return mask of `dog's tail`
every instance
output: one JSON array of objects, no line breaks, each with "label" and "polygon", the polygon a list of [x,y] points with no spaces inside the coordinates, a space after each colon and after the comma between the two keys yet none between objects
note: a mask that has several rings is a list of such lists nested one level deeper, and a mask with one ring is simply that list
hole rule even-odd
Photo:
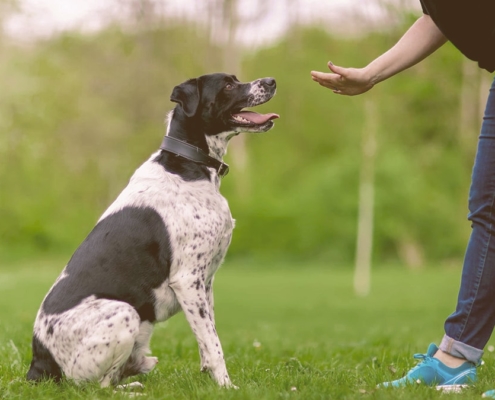
[{"label": "dog's tail", "polygon": [[27,376],[27,380],[37,382],[48,379],[52,379],[56,382],[59,382],[62,377],[62,371],[59,365],[55,361],[52,355],[49,351],[39,340],[34,334],[33,337],[32,345],[33,357]]}]

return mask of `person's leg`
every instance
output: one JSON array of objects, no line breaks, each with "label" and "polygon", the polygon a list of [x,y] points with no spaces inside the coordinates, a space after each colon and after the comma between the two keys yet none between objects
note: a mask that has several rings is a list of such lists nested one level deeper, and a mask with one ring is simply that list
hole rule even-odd
[{"label": "person's leg", "polygon": [[472,233],[467,247],[456,311],[448,317],[445,323],[445,335],[439,347],[444,352],[456,357],[462,358],[477,364],[483,354],[483,350],[493,331],[495,324],[495,172],[495,80],[493,81],[487,103],[479,140],[477,153],[473,170],[469,201],[469,219],[472,223]]},{"label": "person's leg", "polygon": [[[490,271],[486,272],[486,267],[481,270],[482,274],[482,280],[479,291],[481,291],[481,303],[477,299],[473,303],[473,307],[474,314],[470,313],[465,320],[463,331],[469,330],[467,334],[456,328],[456,320],[462,319],[462,310],[457,309],[447,320],[445,327],[446,336],[445,338],[447,346],[451,344],[456,347],[456,351],[466,351],[463,345],[468,343],[479,348],[483,348],[488,340],[493,330],[494,322],[494,313],[493,309],[494,305],[494,300],[492,295],[492,301],[487,308],[485,317],[481,319],[479,328],[471,333],[471,326],[474,320],[470,315],[474,315],[476,319],[478,314],[482,309],[483,303],[490,299],[485,290],[489,289],[484,282],[488,282],[490,275],[493,289],[494,282],[493,249],[493,238],[490,242],[492,246],[487,248],[487,259],[484,264],[492,267]],[[495,80],[494,80],[487,105],[481,133],[486,135],[486,139],[495,137]],[[490,390],[484,393],[482,397],[495,399],[495,390]],[[482,225],[490,224],[489,231],[493,232],[492,222],[484,221]],[[473,338],[472,337],[476,331],[480,331],[479,337]],[[464,294],[461,287],[459,298]],[[460,334],[459,336],[450,336],[450,334]],[[492,215],[489,216],[493,219]]]},{"label": "person's leg", "polygon": [[478,145],[478,149],[473,170],[469,201],[469,219],[472,223],[472,233],[467,247],[456,311],[448,317],[445,323],[445,334],[439,349],[431,344],[426,354],[414,355],[423,361],[408,372],[406,376],[395,381],[382,383],[378,387],[400,387],[408,384],[421,383],[440,386],[444,388],[455,388],[466,385],[476,379],[476,367],[483,354],[483,349],[491,335],[495,325],[495,241],[495,79],[489,94]]}]

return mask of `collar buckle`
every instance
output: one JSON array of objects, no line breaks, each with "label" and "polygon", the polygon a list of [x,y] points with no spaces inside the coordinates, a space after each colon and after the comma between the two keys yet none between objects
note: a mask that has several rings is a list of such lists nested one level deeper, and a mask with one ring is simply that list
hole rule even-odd
[{"label": "collar buckle", "polygon": [[229,165],[222,162],[217,170],[217,174],[222,178],[228,174],[229,170]]}]

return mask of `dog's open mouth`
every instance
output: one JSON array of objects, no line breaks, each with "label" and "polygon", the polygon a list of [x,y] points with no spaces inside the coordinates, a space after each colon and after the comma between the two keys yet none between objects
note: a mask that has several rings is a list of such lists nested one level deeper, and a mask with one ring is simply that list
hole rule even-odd
[{"label": "dog's open mouth", "polygon": [[279,118],[279,114],[272,113],[262,114],[251,111],[240,111],[232,114],[232,120],[238,124],[246,126],[263,125],[272,120]]}]

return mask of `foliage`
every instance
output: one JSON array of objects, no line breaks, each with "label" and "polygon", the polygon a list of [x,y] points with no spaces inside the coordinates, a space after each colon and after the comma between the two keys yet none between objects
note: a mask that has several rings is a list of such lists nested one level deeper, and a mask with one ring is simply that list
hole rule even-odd
[{"label": "foliage", "polygon": [[[412,243],[425,252],[428,259],[437,261],[462,257],[468,226],[465,219],[470,168],[460,144],[456,141],[458,120],[452,110],[459,109],[458,98],[461,57],[450,45],[420,67],[403,73],[363,96],[354,98],[339,97],[308,82],[308,71],[324,67],[329,54],[338,65],[363,65],[369,60],[392,45],[394,39],[379,34],[359,40],[339,40],[327,37],[319,30],[302,31],[299,38],[300,46],[295,48],[289,40],[273,48],[260,51],[246,62],[249,75],[259,75],[271,70],[280,71],[278,96],[269,107],[279,109],[282,115],[274,131],[262,139],[253,137],[250,142],[252,164],[253,194],[250,204],[238,211],[239,221],[233,248],[246,253],[255,252],[262,246],[267,253],[277,248],[294,256],[320,256],[335,262],[353,260],[355,242],[358,180],[361,157],[361,142],[365,95],[378,104],[379,124],[375,185],[376,192],[374,252],[377,262],[400,257],[401,246]],[[357,50],[366,42],[365,54]],[[257,219],[261,209],[263,218]]]},{"label": "foliage", "polygon": [[[234,257],[278,257],[331,260],[335,264],[352,261],[355,250],[358,186],[365,100],[370,98],[377,104],[379,124],[375,182],[376,186],[374,256],[376,261],[404,259],[402,249],[411,247],[433,262],[462,258],[469,227],[465,220],[471,158],[467,158],[457,133],[462,56],[449,44],[421,65],[382,84],[366,95],[353,98],[337,96],[310,81],[309,70],[325,70],[328,59],[343,66],[361,66],[391,46],[401,32],[375,33],[363,38],[337,38],[317,29],[295,29],[281,43],[243,55],[241,81],[269,75],[277,78],[278,92],[276,98],[259,109],[280,113],[274,130],[262,136],[246,136],[248,164],[245,169],[235,163],[232,150],[226,158],[232,164],[231,173],[222,183],[222,191],[228,199],[237,225],[229,256]],[[164,131],[165,114],[174,106],[167,101],[173,86],[190,77],[219,70],[222,49],[212,44],[204,30],[184,24],[164,26],[129,31],[115,25],[90,35],[68,32],[26,47],[4,45],[0,74],[0,155],[4,161],[0,166],[0,256],[13,258],[33,252],[60,252],[74,249],[126,183],[135,168],[157,149]]]}]

